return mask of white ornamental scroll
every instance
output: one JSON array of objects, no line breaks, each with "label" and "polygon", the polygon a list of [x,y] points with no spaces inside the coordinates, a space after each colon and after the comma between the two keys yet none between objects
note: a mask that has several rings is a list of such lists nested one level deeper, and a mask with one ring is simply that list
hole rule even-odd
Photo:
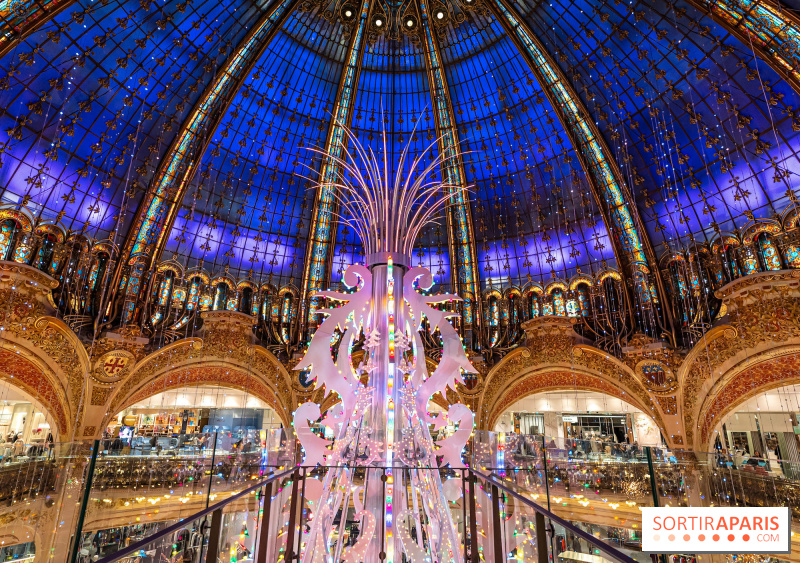
[{"label": "white ornamental scroll", "polygon": [[[320,313],[327,315],[315,333],[304,356],[294,369],[311,369],[317,388],[323,385],[330,391],[338,394],[341,399],[341,405],[327,415],[324,422],[333,427],[337,437],[345,416],[350,415],[357,402],[357,389],[360,384],[358,373],[352,369],[351,354],[353,343],[364,323],[370,309],[372,275],[366,267],[359,265],[352,265],[345,271],[344,280],[349,287],[357,287],[356,293],[348,294],[332,291],[318,292],[317,296],[346,302],[338,308],[320,309]],[[318,420],[321,414],[318,406],[307,402],[295,411],[293,422],[301,444],[306,452],[305,465],[323,464],[330,442],[315,435],[310,429],[308,420]],[[331,355],[331,343],[338,328],[342,340],[336,360]],[[341,448],[345,445],[340,442],[337,446]]]},{"label": "white ornamental scroll", "polygon": [[[451,294],[425,296],[416,291],[413,283],[418,280],[421,289],[428,290],[432,286],[433,280],[430,271],[422,267],[417,267],[409,270],[404,277],[404,296],[408,307],[407,318],[413,320],[412,330],[414,343],[415,369],[412,383],[417,387],[416,396],[416,403],[419,416],[428,422],[435,422],[437,429],[444,424],[444,418],[441,414],[434,418],[429,417],[427,413],[427,405],[430,399],[435,393],[440,392],[445,396],[447,388],[455,390],[455,383],[463,383],[461,372],[476,373],[465,352],[461,338],[456,330],[446,319],[456,314],[449,311],[436,309],[430,305],[453,301],[461,301],[458,296]],[[420,332],[423,317],[427,318],[433,333],[438,327],[442,342],[442,352],[441,359],[433,374],[426,378],[427,371]]]}]

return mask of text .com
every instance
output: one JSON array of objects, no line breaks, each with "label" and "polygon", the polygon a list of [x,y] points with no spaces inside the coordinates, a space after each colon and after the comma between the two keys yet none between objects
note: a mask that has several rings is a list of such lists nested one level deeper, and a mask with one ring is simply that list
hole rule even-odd
[{"label": "text .com", "polygon": [[691,508],[664,508],[644,507],[642,511],[642,531],[643,551],[654,553],[692,552],[697,553],[790,553],[790,515],[788,507],[767,508],[759,507]]}]

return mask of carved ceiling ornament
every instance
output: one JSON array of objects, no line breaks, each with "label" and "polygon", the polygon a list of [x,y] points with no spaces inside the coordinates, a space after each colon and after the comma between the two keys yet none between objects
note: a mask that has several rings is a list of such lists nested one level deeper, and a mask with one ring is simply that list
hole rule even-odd
[{"label": "carved ceiling ornament", "polygon": [[[622,361],[632,370],[637,371],[637,366],[641,363],[648,360],[660,363],[665,369],[670,371],[674,374],[679,368],[686,357],[686,353],[676,349],[662,342],[658,341],[640,333],[636,333],[628,340],[622,350]],[[677,386],[677,376],[676,378],[676,388]]]},{"label": "carved ceiling ornament", "polygon": [[634,371],[642,383],[650,392],[661,395],[668,394],[674,394],[678,389],[677,379],[672,370],[667,365],[660,361],[647,359],[639,362],[635,365]]},{"label": "carved ceiling ornament", "polygon": [[123,328],[116,333],[103,332],[96,340],[85,343],[85,348],[92,358],[94,360],[113,351],[127,351],[135,362],[140,360],[146,356],[146,347],[150,340],[141,336],[139,327],[134,327],[139,334],[135,334],[131,331]]},{"label": "carved ceiling ornament", "polygon": [[626,343],[626,347],[634,349],[644,349],[650,346],[656,345],[660,345],[662,343],[660,341],[653,338],[642,333],[636,333],[631,336]]},{"label": "carved ceiling ornament", "polygon": [[99,357],[95,363],[91,376],[94,381],[102,385],[110,385],[123,379],[129,375],[136,361],[134,355],[126,350],[115,350],[106,353]]}]

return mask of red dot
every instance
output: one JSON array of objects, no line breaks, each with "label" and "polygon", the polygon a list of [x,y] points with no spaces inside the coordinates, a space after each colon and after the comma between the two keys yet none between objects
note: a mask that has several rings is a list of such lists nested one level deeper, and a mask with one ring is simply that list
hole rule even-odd
[{"label": "red dot", "polygon": [[742,538],[744,541],[748,541],[750,540],[750,536],[748,534],[744,534],[742,537]]},{"label": "red dot", "polygon": [[715,541],[719,541],[720,537],[719,534],[714,534],[712,538]]},{"label": "red dot", "polygon": [[734,541],[735,537],[735,535],[733,534],[729,534],[727,537],[728,541]]},{"label": "red dot", "polygon": [[699,534],[698,539],[700,541],[705,541],[706,538],[704,534]]},{"label": "red dot", "polygon": [[684,542],[685,541],[689,541],[690,540],[690,536],[689,534],[685,534],[683,537]]}]

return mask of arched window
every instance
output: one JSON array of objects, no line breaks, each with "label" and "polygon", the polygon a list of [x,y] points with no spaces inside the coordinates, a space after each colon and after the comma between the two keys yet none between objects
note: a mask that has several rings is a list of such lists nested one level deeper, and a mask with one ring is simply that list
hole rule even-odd
[{"label": "arched window", "polygon": [[193,311],[198,304],[200,300],[200,296],[203,280],[199,277],[194,277],[191,281],[188,292],[188,297],[186,307],[187,311]]},{"label": "arched window", "polygon": [[281,309],[280,330],[281,338],[285,341],[289,341],[289,330],[293,318],[295,314],[294,307],[295,309],[294,297],[291,292],[288,291],[283,294]]},{"label": "arched window", "polygon": [[578,304],[577,299],[573,297],[567,300],[566,306],[567,316],[572,317],[577,317],[579,314]]},{"label": "arched window", "polygon": [[766,232],[761,232],[756,238],[756,246],[763,271],[772,271],[781,270],[782,266],[779,252],[777,246],[772,239]]},{"label": "arched window", "polygon": [[262,299],[260,309],[261,317],[266,321],[277,321],[279,309],[278,300],[274,295],[270,288],[262,289]]},{"label": "arched window", "polygon": [[688,266],[688,277],[691,290],[694,295],[699,296],[704,286],[704,274],[699,263],[699,258],[695,255],[690,255]]},{"label": "arched window", "polygon": [[621,301],[618,288],[613,278],[610,276],[603,280],[603,288],[605,297],[607,312],[609,314],[618,313],[621,309]]},{"label": "arched window", "polygon": [[17,230],[17,222],[9,218],[0,223],[0,260],[9,260],[14,236]]},{"label": "arched window", "polygon": [[[71,246],[66,265],[61,274],[62,283],[70,283],[76,278],[80,277],[81,273],[78,270],[82,252],[79,245],[76,244]],[[120,289],[123,289],[127,281],[127,275],[124,274],[120,282]]]},{"label": "arched window", "polygon": [[253,302],[253,290],[249,287],[245,286],[242,290],[241,294],[240,307],[240,312],[248,314],[252,314]]},{"label": "arched window", "polygon": [[688,298],[689,292],[686,282],[682,266],[683,266],[683,261],[673,260],[669,265],[670,273],[672,277],[673,285],[675,289],[676,297],[683,299]]},{"label": "arched window", "polygon": [[29,232],[18,232],[16,236],[16,243],[13,252],[12,260],[18,263],[27,264],[30,262],[33,248],[33,235]]},{"label": "arched window", "polygon": [[726,275],[729,282],[737,279],[743,275],[736,259],[735,245],[730,244],[723,245],[723,263]]},{"label": "arched window", "polygon": [[560,288],[552,290],[553,306],[553,311],[555,315],[562,316],[567,316],[566,303],[564,293]]},{"label": "arched window", "polygon": [[[714,290],[721,287],[720,282],[722,275],[718,268],[716,268],[710,254],[706,249],[699,248],[690,254],[689,259],[689,271],[690,275],[689,279],[692,290],[699,299],[702,294],[707,296],[712,295]],[[719,280],[715,274],[719,274]]]},{"label": "arched window", "polygon": [[36,256],[32,265],[36,268],[46,272],[51,264],[57,239],[55,235],[51,233],[46,233],[41,235],[41,241]]},{"label": "arched window", "polygon": [[139,295],[141,287],[141,279],[144,273],[144,263],[138,262],[131,267],[127,288],[127,295]]},{"label": "arched window", "polygon": [[495,295],[489,298],[489,316],[488,321],[490,326],[495,327],[499,326],[500,322],[500,309],[498,299]]},{"label": "arched window", "polygon": [[224,310],[227,304],[229,289],[228,285],[224,282],[220,282],[217,286],[215,291],[213,303],[213,310]]},{"label": "arched window", "polygon": [[293,295],[287,291],[283,296],[281,311],[281,323],[286,324],[290,323],[293,312]]},{"label": "arched window", "polygon": [[538,317],[541,313],[541,305],[539,296],[536,293],[532,292],[529,295],[530,318],[534,318]]},{"label": "arched window", "polygon": [[588,316],[590,313],[590,308],[589,291],[587,285],[582,283],[575,288],[575,297],[577,302],[578,308],[578,313],[582,316]]},{"label": "arched window", "polygon": [[794,268],[800,268],[800,248],[796,245],[788,245],[785,250],[786,258],[789,267]]},{"label": "arched window", "polygon": [[172,270],[167,270],[161,283],[159,288],[158,299],[158,306],[165,306],[168,304],[171,292],[175,274]]},{"label": "arched window", "polygon": [[636,297],[641,305],[647,305],[651,303],[651,293],[648,285],[647,274],[643,271],[637,268],[633,274],[633,283]]},{"label": "arched window", "polygon": [[649,291],[650,299],[651,299],[653,303],[657,304],[659,303],[658,292],[656,286],[656,284],[652,281],[650,281],[649,286]]},{"label": "arched window", "polygon": [[516,293],[510,293],[508,296],[508,319],[511,324],[515,324],[519,322],[519,303],[520,299]]},{"label": "arched window", "polygon": [[106,268],[109,258],[108,252],[98,252],[94,257],[87,281],[87,286],[90,292],[98,289],[105,277],[106,273]]},{"label": "arched window", "polygon": [[675,260],[669,263],[669,268],[674,294],[674,302],[680,319],[683,326],[687,326],[691,322],[693,314],[689,289],[686,280],[683,261]]},{"label": "arched window", "polygon": [[748,275],[756,273],[760,270],[759,263],[755,249],[749,246],[744,246],[739,249],[742,268],[744,275]]},{"label": "arched window", "polygon": [[171,305],[173,309],[180,310],[185,302],[187,293],[185,287],[175,287],[172,292],[172,301]]}]

